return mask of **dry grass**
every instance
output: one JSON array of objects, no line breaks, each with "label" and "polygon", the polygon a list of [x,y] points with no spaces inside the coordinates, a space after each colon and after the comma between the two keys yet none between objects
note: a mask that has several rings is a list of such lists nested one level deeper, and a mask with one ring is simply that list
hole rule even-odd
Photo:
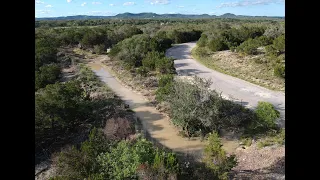
[{"label": "dry grass", "polygon": [[229,50],[216,52],[212,54],[208,57],[201,57],[196,55],[195,51],[197,47],[192,50],[192,56],[198,61],[207,67],[229,75],[242,79],[261,86],[265,87],[269,89],[280,91],[285,91],[285,80],[277,77],[273,75],[273,68],[266,63],[264,63],[265,59],[265,55],[263,54],[252,56],[242,56],[238,53],[232,52]]}]

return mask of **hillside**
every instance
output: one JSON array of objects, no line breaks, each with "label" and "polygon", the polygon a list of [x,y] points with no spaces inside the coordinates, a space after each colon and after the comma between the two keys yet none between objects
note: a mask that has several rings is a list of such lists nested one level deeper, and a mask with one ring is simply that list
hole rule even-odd
[{"label": "hillside", "polygon": [[57,17],[39,18],[35,18],[35,20],[73,20],[94,19],[118,19],[143,18],[141,19],[157,18],[161,19],[162,18],[199,18],[197,19],[204,18],[239,18],[243,19],[250,18],[261,18],[266,19],[264,18],[279,19],[284,19],[284,17],[279,17],[271,16],[273,17],[263,16],[255,16],[237,15],[229,13],[224,14],[220,16],[204,14],[197,15],[183,14],[166,14],[146,13],[136,13],[138,14],[131,13],[125,12],[127,13],[118,14],[114,16],[89,16],[85,15],[67,16]]}]

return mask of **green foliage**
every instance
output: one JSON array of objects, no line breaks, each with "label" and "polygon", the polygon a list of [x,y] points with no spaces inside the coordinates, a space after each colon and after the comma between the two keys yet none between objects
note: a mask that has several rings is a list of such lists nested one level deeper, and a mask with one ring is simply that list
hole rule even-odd
[{"label": "green foliage", "polygon": [[190,136],[201,130],[204,133],[214,130],[219,130],[223,127],[228,128],[238,128],[245,124],[253,118],[253,113],[250,111],[245,109],[240,105],[238,105],[230,101],[223,100],[219,94],[212,90],[208,89],[211,83],[203,79],[196,77],[193,83],[189,83],[181,80],[176,80],[168,91],[166,96],[163,97],[165,101],[170,104],[170,116],[174,124],[180,127]]},{"label": "green foliage", "polygon": [[208,48],[212,51],[214,52],[217,51],[227,50],[228,48],[228,46],[222,38],[216,38],[212,39],[212,40],[208,42]]},{"label": "green foliage", "polygon": [[43,88],[40,92],[36,93],[35,100],[35,111],[36,131],[41,129],[45,127],[49,127],[53,128],[56,126],[69,126],[77,122],[86,118],[87,117],[84,112],[81,108],[83,100],[83,91],[80,87],[79,81],[70,81],[66,83],[60,83],[50,84]]},{"label": "green foliage", "polygon": [[115,46],[117,46],[115,51],[111,50],[110,54],[117,59],[118,59],[133,67],[137,67],[142,66],[142,60],[146,55],[149,51],[156,50],[151,48],[151,42],[152,44],[151,38],[145,35],[136,35],[134,36],[126,39],[122,41],[118,44]]},{"label": "green foliage", "polygon": [[197,43],[198,46],[201,47],[205,47],[208,41],[208,36],[206,34],[202,34],[200,38]]},{"label": "green foliage", "polygon": [[250,137],[245,137],[241,138],[241,141],[244,145],[249,147],[250,145],[251,147],[252,142],[252,138]]},{"label": "green foliage", "polygon": [[174,81],[174,76],[171,74],[164,74],[166,75],[161,75],[159,79],[159,86],[156,92],[156,100],[160,102],[164,100],[167,95],[169,94],[172,87],[173,79]]},{"label": "green foliage", "polygon": [[270,38],[274,39],[280,36],[285,34],[285,29],[284,25],[278,24],[280,25],[275,25],[269,26],[266,30],[264,34],[264,36],[270,37]]},{"label": "green foliage", "polygon": [[282,35],[280,36],[275,39],[274,38],[273,45],[273,46],[277,52],[279,54],[283,53],[285,50],[285,37],[286,36]]},{"label": "green foliage", "polygon": [[195,47],[197,48],[193,48],[195,49],[193,50],[195,54],[196,55],[202,57],[206,57],[208,54],[207,49],[204,47]]},{"label": "green foliage", "polygon": [[284,64],[276,64],[274,68],[274,75],[278,77],[285,78],[285,68]]},{"label": "green foliage", "polygon": [[148,72],[148,69],[143,66],[139,67],[136,69],[136,72],[140,75],[144,77],[146,77]]},{"label": "green foliage", "polygon": [[155,64],[156,71],[162,74],[174,74],[175,72],[174,63],[174,59],[172,58],[162,57],[164,58],[156,59]]},{"label": "green foliage", "polygon": [[143,57],[142,64],[143,66],[151,71],[155,70],[155,62],[164,57],[164,53],[159,52],[155,51],[150,51],[152,52],[148,52],[144,58]]},{"label": "green foliage", "polygon": [[94,50],[93,51],[98,54],[103,54],[105,51],[105,45],[104,44],[100,44],[98,45],[94,45]]},{"label": "green foliage", "polygon": [[55,83],[59,78],[61,74],[61,71],[59,65],[55,64],[49,64],[47,65],[41,66],[39,70],[35,72],[35,90],[37,90],[41,88],[44,88],[46,85]]},{"label": "green foliage", "polygon": [[228,173],[230,172],[232,168],[236,166],[237,164],[236,156],[234,155],[227,156],[225,151],[222,148],[222,144],[217,133],[215,132],[214,132],[208,136],[208,145],[205,147],[204,154],[203,162],[205,163],[207,167],[211,169],[217,179],[225,180],[229,179],[228,177]]},{"label": "green foliage", "polygon": [[36,47],[35,58],[35,68],[36,72],[40,67],[46,64],[56,63],[57,61],[57,55],[56,57],[57,51],[57,45],[54,40],[53,40],[50,38],[39,38],[41,39],[36,39],[36,44],[35,49]]},{"label": "green foliage", "polygon": [[273,41],[272,38],[265,36],[261,36],[257,38],[254,38],[257,40],[257,44],[260,46],[266,46],[272,44]]},{"label": "green foliage", "polygon": [[202,31],[192,30],[179,31],[175,29],[176,30],[171,31],[168,36],[169,36],[169,38],[173,40],[174,43],[183,43],[198,40],[201,36]]},{"label": "green foliage", "polygon": [[285,129],[281,129],[280,131],[272,134],[259,141],[257,144],[258,148],[262,148],[268,146],[275,145],[273,144],[284,145],[285,143]]},{"label": "green foliage", "polygon": [[259,43],[254,39],[251,39],[251,38],[247,40],[242,43],[241,45],[237,47],[237,51],[240,52],[244,52],[245,54],[252,55],[257,54],[257,48],[259,47]]},{"label": "green foliage", "polygon": [[103,134],[103,132],[99,129],[95,128],[91,130],[88,140],[82,143],[80,149],[73,147],[66,151],[60,153],[58,157],[57,163],[59,178],[68,179],[83,179],[87,178],[92,179],[102,179],[102,175],[98,174],[100,169],[100,167],[96,159],[97,156],[102,153],[109,152],[111,147],[113,146],[113,143],[107,140]]},{"label": "green foliage", "polygon": [[104,43],[104,35],[99,33],[95,33],[90,31],[86,33],[85,34],[82,39],[81,42],[81,43],[84,47],[91,48],[95,45],[101,44]]},{"label": "green foliage", "polygon": [[98,155],[97,160],[101,167],[100,171],[104,176],[105,178],[118,179],[123,179],[127,178],[134,179],[138,179],[137,169],[140,164],[149,164],[154,166],[152,167],[156,167],[163,164],[166,169],[170,172],[171,171],[176,170],[178,162],[175,156],[171,153],[166,153],[162,151],[158,150],[153,147],[152,143],[144,139],[139,139],[134,142],[122,141],[117,144],[117,146],[111,149],[110,153],[105,153]]},{"label": "green foliage", "polygon": [[276,125],[275,120],[280,117],[280,112],[276,110],[272,104],[267,102],[263,102],[261,101],[257,103],[259,104],[258,105],[255,110],[255,113],[257,117],[257,126],[259,127],[269,128],[271,129],[276,127]]}]

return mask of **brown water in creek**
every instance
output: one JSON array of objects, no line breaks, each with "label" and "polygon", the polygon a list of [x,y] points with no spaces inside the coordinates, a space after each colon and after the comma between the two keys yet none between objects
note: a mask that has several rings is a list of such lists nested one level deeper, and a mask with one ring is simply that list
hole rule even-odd
[{"label": "brown water in creek", "polygon": [[[147,130],[153,140],[154,140],[166,147],[176,152],[185,153],[190,153],[199,157],[200,157],[203,151],[206,142],[202,142],[199,140],[192,140],[179,136],[176,128],[170,123],[169,118],[161,114],[154,106],[148,105],[148,101],[144,99],[143,96],[132,91],[122,85],[109,73],[107,68],[100,62],[89,62],[88,64],[96,74],[96,75],[100,77],[102,81],[106,83],[121,99],[125,101],[136,114],[140,119],[144,129]],[[229,140],[223,137],[222,141],[227,152],[231,153],[235,151],[239,144],[236,140]]]}]

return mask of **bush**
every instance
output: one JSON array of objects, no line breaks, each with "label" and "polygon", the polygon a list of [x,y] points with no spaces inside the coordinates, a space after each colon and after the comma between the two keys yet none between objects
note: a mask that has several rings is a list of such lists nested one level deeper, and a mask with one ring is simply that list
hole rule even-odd
[{"label": "bush", "polygon": [[155,168],[162,166],[166,169],[165,173],[175,171],[178,166],[178,162],[174,154],[170,153],[165,153],[164,151],[158,150],[153,147],[152,143],[143,139],[139,139],[134,142],[122,141],[118,143],[116,147],[112,148],[110,152],[101,154],[96,158],[102,168],[100,170],[104,177],[110,179],[124,179],[128,178],[133,179],[138,179],[138,169],[139,165],[143,164],[147,164],[151,165]]},{"label": "bush", "polygon": [[228,177],[228,173],[230,172],[232,168],[236,166],[237,164],[236,156],[235,155],[227,156],[225,151],[222,149],[222,145],[217,133],[215,132],[214,132],[208,136],[208,144],[205,148],[203,161],[206,165],[206,167],[210,168],[217,179],[225,180],[229,179]]},{"label": "bush", "polygon": [[57,168],[58,176],[54,178],[71,179],[84,179],[89,177],[93,178],[102,177],[99,174],[100,167],[96,160],[97,156],[102,153],[109,152],[111,147],[113,146],[113,143],[107,140],[104,136],[102,131],[95,128],[91,130],[88,140],[82,143],[80,149],[78,149],[74,146],[70,149],[60,153],[57,159]]},{"label": "bush", "polygon": [[208,39],[207,35],[206,34],[202,34],[200,38],[197,43],[198,46],[201,47],[205,47],[207,43]]},{"label": "bush", "polygon": [[209,41],[208,46],[208,47],[210,50],[215,52],[216,51],[220,51],[229,49],[227,45],[223,39],[221,38],[214,38],[213,40]]},{"label": "bush", "polygon": [[206,51],[205,47],[197,47],[195,51],[195,54],[201,57],[206,57],[207,55],[207,49]]},{"label": "bush", "polygon": [[105,45],[103,44],[99,44],[101,45],[94,45],[94,50],[93,51],[98,54],[103,54],[105,51]]},{"label": "bush", "polygon": [[266,46],[272,44],[273,41],[271,40],[273,39],[266,36],[261,36],[257,38],[256,37],[257,43],[259,46]]},{"label": "bush", "polygon": [[167,95],[169,94],[172,87],[173,79],[174,81],[174,76],[171,74],[164,74],[166,75],[161,75],[159,79],[159,86],[156,92],[156,100],[160,102],[164,100]]},{"label": "bush", "polygon": [[276,26],[272,26],[268,27],[264,33],[264,36],[266,36],[274,39],[285,33],[285,29],[284,25],[280,25]]},{"label": "bush", "polygon": [[138,74],[144,77],[146,77],[148,72],[147,68],[143,66],[142,66],[138,68],[137,67],[136,71]]},{"label": "bush", "polygon": [[88,114],[88,107],[86,110],[82,109],[84,101],[84,93],[78,81],[70,81],[66,83],[60,83],[50,84],[43,88],[40,92],[36,93],[35,100],[35,112],[36,130],[50,127],[52,128],[57,127],[74,127],[74,123],[78,123],[87,118]]},{"label": "bush", "polygon": [[267,102],[260,102],[262,101],[258,102],[258,105],[255,110],[255,113],[257,117],[258,122],[258,126],[261,126],[265,128],[271,129],[276,127],[276,122],[275,124],[276,119],[280,117],[280,112],[276,110],[272,104]]},{"label": "bush", "polygon": [[203,79],[196,77],[193,83],[184,82],[183,80],[178,80],[173,83],[165,96],[163,97],[165,101],[169,103],[170,107],[170,116],[172,119],[173,124],[183,128],[187,135],[190,136],[201,130],[204,134],[213,130],[219,130],[224,127],[227,128],[236,128],[236,129],[245,124],[252,119],[251,111],[245,109],[240,105],[238,105],[230,101],[223,100],[217,92],[209,89],[211,83]]},{"label": "bush", "polygon": [[285,66],[281,64],[277,64],[276,66],[275,64],[274,71],[274,75],[278,77],[285,78]]},{"label": "bush", "polygon": [[58,81],[61,74],[61,71],[59,65],[55,64],[49,64],[47,65],[41,66],[39,69],[39,71],[36,71],[35,76],[35,90],[37,90],[44,87],[49,84],[53,84],[57,81]]},{"label": "bush", "polygon": [[274,39],[273,43],[273,47],[274,47],[278,54],[284,53],[285,51],[285,37],[286,36],[282,35],[280,36],[275,39]]},{"label": "bush", "polygon": [[163,56],[164,58],[164,53],[162,53],[155,51],[150,51],[152,52],[148,52],[145,57],[144,57],[142,61],[142,65],[146,68],[151,71],[155,70],[155,62],[162,58]]},{"label": "bush", "polygon": [[250,39],[252,38],[249,39],[241,44],[241,45],[237,47],[237,51],[240,52],[244,52],[244,53],[249,55],[253,55],[257,53],[257,49],[259,46],[258,42],[254,39]]},{"label": "bush", "polygon": [[171,58],[164,57],[160,59],[156,59],[155,65],[156,71],[162,74],[171,74],[175,73],[174,60],[175,59]]},{"label": "bush", "polygon": [[262,148],[268,146],[275,145],[273,144],[284,145],[285,143],[285,129],[281,129],[280,131],[272,134],[261,140],[257,143],[258,148]]}]

